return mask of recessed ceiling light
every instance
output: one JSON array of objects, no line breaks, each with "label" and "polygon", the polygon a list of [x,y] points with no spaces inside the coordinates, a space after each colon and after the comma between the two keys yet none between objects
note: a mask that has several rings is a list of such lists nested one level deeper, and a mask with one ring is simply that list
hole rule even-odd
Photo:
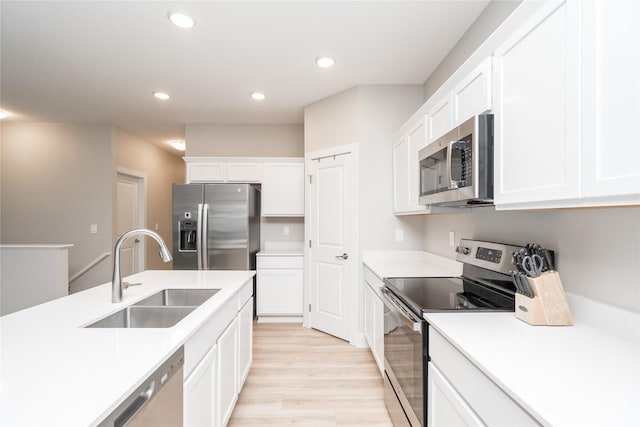
[{"label": "recessed ceiling light", "polygon": [[168,100],[170,97],[167,93],[155,91],[156,92],[153,92],[154,97],[161,100]]},{"label": "recessed ceiling light", "polygon": [[195,24],[192,18],[182,13],[176,12],[169,12],[168,16],[171,22],[177,26],[185,29],[192,28]]},{"label": "recessed ceiling light", "polygon": [[332,67],[335,63],[335,59],[328,57],[321,57],[316,60],[317,65],[322,68],[328,68]]},{"label": "recessed ceiling light", "polygon": [[2,110],[0,110],[0,120],[4,119],[10,116],[11,115],[7,112]]},{"label": "recessed ceiling light", "polygon": [[265,94],[258,92],[254,92],[249,95],[255,100],[263,100],[266,98]]},{"label": "recessed ceiling light", "polygon": [[181,151],[185,151],[186,147],[186,145],[185,141],[181,140],[172,140],[174,141],[169,141],[169,144],[174,148],[177,150]]}]

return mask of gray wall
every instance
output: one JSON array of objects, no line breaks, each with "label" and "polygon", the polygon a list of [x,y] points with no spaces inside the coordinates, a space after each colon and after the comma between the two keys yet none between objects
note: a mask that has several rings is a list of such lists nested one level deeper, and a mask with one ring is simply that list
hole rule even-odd
[{"label": "gray wall", "polygon": [[[185,164],[183,160],[160,148],[141,139],[117,129],[115,133],[115,168],[121,167],[146,174],[146,218],[145,227],[155,230],[155,225],[158,224],[158,232],[163,238],[169,247],[172,247],[172,183],[184,183],[185,175]],[[146,269],[172,269],[172,263],[163,263],[159,256],[156,243],[145,237],[146,251]],[[113,219],[117,217],[114,203]],[[114,231],[116,226],[114,222]]]},{"label": "gray wall", "polygon": [[[423,102],[421,85],[372,85],[355,87],[316,102],[305,108],[305,153],[312,152],[346,144],[358,143],[359,161],[359,214],[358,221],[360,233],[360,250],[383,249],[412,249],[421,247],[423,230],[420,217],[395,217],[392,212],[392,160],[390,143],[393,134],[419,107]],[[395,242],[395,231],[398,227],[404,230],[406,239],[401,242]]]},{"label": "gray wall", "polygon": [[[4,123],[2,127],[1,194],[1,230],[0,241],[5,244],[34,243],[70,243],[74,245],[69,251],[69,273],[72,275],[102,253],[111,251],[112,241],[112,155],[111,151],[112,129],[110,125],[82,124]],[[110,281],[110,260],[106,259],[94,270],[75,282],[78,289]],[[90,234],[90,224],[98,224],[98,234]]]},{"label": "gray wall", "polygon": [[[179,158],[147,142],[105,124],[15,123],[4,123],[1,130],[1,213],[0,242],[6,244],[17,243],[70,243],[74,245],[69,252],[69,276],[73,275],[104,252],[112,252],[114,243],[115,193],[116,171],[118,166],[147,174],[146,210],[148,227],[153,229],[158,222],[161,234],[169,243],[171,239],[171,182],[184,182],[184,162]],[[73,292],[111,281],[112,256],[72,284]],[[147,269],[170,267],[158,260],[156,249],[147,250]],[[90,224],[98,224],[98,234],[90,234]]]},{"label": "gray wall", "polygon": [[516,8],[523,0],[492,0],[467,31],[428,78],[424,84],[424,99],[427,100],[466,60],[494,31]]},{"label": "gray wall", "polygon": [[230,124],[187,124],[185,128],[186,156],[211,157],[303,157],[303,125],[299,124],[272,125]]},{"label": "gray wall", "polygon": [[458,214],[434,215],[425,217],[425,250],[451,258],[455,257],[454,248],[448,246],[448,231],[456,231],[456,242],[461,238],[474,238],[517,243],[535,242],[557,251],[557,268],[561,275],[565,290],[607,303],[635,311],[640,311],[640,207],[628,208],[612,208],[522,211],[495,211],[491,208],[475,208],[472,213]]}]

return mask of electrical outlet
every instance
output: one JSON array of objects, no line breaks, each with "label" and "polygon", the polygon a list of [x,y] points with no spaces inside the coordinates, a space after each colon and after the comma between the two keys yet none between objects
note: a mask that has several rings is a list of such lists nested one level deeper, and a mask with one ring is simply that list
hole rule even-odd
[{"label": "electrical outlet", "polygon": [[96,224],[91,224],[90,227],[90,233],[93,234],[98,234],[98,225]]},{"label": "electrical outlet", "polygon": [[450,247],[454,247],[455,245],[455,231],[450,231],[449,234],[449,245]]},{"label": "electrical outlet", "polygon": [[159,223],[156,222],[155,225],[155,231],[158,231],[159,229]]},{"label": "electrical outlet", "polygon": [[290,232],[290,230],[289,226],[284,226],[283,229],[283,234],[284,236],[288,236]]},{"label": "electrical outlet", "polygon": [[395,240],[399,242],[404,241],[404,233],[403,229],[396,229],[395,232]]}]

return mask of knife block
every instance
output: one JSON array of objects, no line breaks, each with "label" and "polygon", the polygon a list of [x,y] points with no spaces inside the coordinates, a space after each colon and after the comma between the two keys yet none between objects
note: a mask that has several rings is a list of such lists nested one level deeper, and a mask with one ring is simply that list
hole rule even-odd
[{"label": "knife block", "polygon": [[515,305],[515,314],[517,318],[531,325],[548,325],[561,326],[572,325],[572,318],[560,278],[558,272],[552,271],[542,273],[538,278],[528,278],[529,283],[534,294],[534,298],[529,298],[521,294],[516,294]]}]

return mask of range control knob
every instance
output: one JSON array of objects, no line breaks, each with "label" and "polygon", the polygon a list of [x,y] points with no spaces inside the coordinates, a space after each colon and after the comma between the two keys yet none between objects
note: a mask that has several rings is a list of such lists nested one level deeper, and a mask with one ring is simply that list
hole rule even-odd
[{"label": "range control knob", "polygon": [[468,255],[470,253],[470,249],[467,247],[458,246],[455,251],[464,255]]}]

